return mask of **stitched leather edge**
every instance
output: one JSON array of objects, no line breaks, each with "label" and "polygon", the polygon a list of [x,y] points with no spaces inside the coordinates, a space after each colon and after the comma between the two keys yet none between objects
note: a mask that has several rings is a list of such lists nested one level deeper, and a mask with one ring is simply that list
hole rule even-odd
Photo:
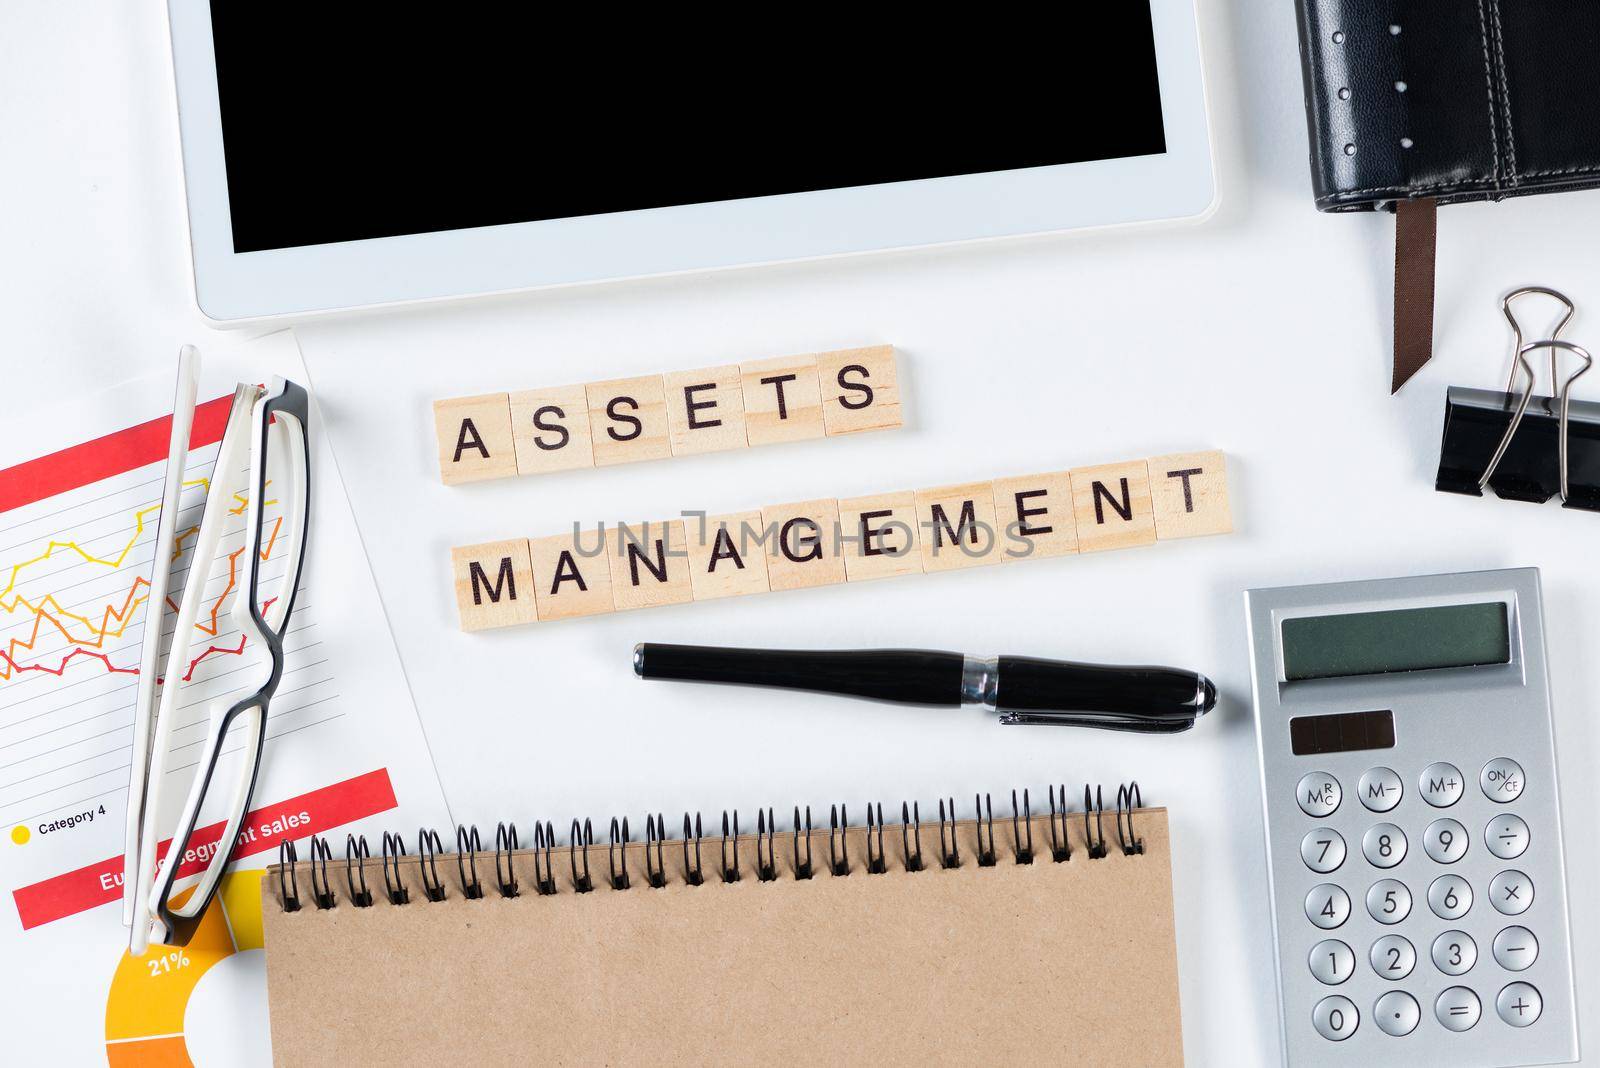
[{"label": "stitched leather edge", "polygon": [[1496,101],[1494,79],[1490,51],[1488,20],[1484,0],[1477,0],[1477,5],[1480,27],[1480,41],[1486,81],[1486,93],[1490,135],[1494,161],[1494,180],[1498,186],[1502,170],[1501,150],[1496,117]]}]

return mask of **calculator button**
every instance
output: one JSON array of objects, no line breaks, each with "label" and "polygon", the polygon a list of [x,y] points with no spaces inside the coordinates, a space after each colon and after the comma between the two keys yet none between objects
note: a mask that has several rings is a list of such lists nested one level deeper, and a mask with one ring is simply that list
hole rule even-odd
[{"label": "calculator button", "polygon": [[1506,915],[1520,915],[1531,905],[1534,895],[1534,889],[1531,879],[1521,871],[1509,870],[1498,873],[1491,882],[1489,890],[1492,904],[1496,910]]},{"label": "calculator button", "polygon": [[1493,855],[1500,859],[1513,859],[1525,852],[1530,842],[1530,833],[1527,824],[1520,817],[1510,814],[1505,814],[1491,821],[1487,826],[1484,833],[1486,846]]},{"label": "calculator button", "polygon": [[1346,997],[1336,995],[1323,998],[1316,1006],[1313,1013],[1313,1024],[1318,1033],[1327,1040],[1342,1041],[1355,1033],[1359,1023],[1359,1014],[1354,1004]]},{"label": "calculator button", "polygon": [[1379,998],[1374,1007],[1374,1018],[1378,1027],[1390,1036],[1401,1037],[1409,1034],[1415,1029],[1420,1019],[1420,1011],[1417,1001],[1410,995],[1401,991],[1390,991]]},{"label": "calculator button", "polygon": [[1367,771],[1361,778],[1358,785],[1358,795],[1361,802],[1368,810],[1375,812],[1389,812],[1400,802],[1403,792],[1403,784],[1399,775],[1391,769],[1384,767],[1376,767]]},{"label": "calculator button", "polygon": [[1381,868],[1391,868],[1400,863],[1407,853],[1407,840],[1403,831],[1396,825],[1386,823],[1375,825],[1367,830],[1362,839],[1363,854],[1373,866]]},{"label": "calculator button", "polygon": [[1366,903],[1369,913],[1376,922],[1388,925],[1398,923],[1404,920],[1410,912],[1412,904],[1411,893],[1404,883],[1391,879],[1377,881],[1367,892]]},{"label": "calculator button", "polygon": [[1467,1031],[1476,1025],[1481,1015],[1481,1003],[1475,992],[1468,988],[1456,986],[1445,990],[1437,998],[1435,1004],[1435,1014],[1439,1023],[1448,1030],[1456,1032]]},{"label": "calculator button", "polygon": [[1433,807],[1444,808],[1453,805],[1461,798],[1464,788],[1461,772],[1453,765],[1441,762],[1428,765],[1419,777],[1419,789],[1424,799]]},{"label": "calculator button", "polygon": [[1333,929],[1342,925],[1349,916],[1351,905],[1349,897],[1344,889],[1334,884],[1320,884],[1312,889],[1305,899],[1305,912],[1309,920],[1316,926],[1322,929]]},{"label": "calculator button", "polygon": [[1430,859],[1442,864],[1452,864],[1466,854],[1470,837],[1463,825],[1453,819],[1437,819],[1427,827],[1424,837],[1424,849]]},{"label": "calculator button", "polygon": [[1506,757],[1497,757],[1485,764],[1480,773],[1480,786],[1485,796],[1498,803],[1506,803],[1516,800],[1522,792],[1525,784],[1523,769],[1516,761]]},{"label": "calculator button", "polygon": [[1475,964],[1477,955],[1476,942],[1466,933],[1456,929],[1439,935],[1434,941],[1431,948],[1431,958],[1436,968],[1445,975],[1456,976],[1469,972]]},{"label": "calculator button", "polygon": [[1532,932],[1522,926],[1512,926],[1504,929],[1495,937],[1492,946],[1493,957],[1501,967],[1511,971],[1522,971],[1532,965],[1537,959],[1539,947],[1536,939]]},{"label": "calculator button", "polygon": [[1342,835],[1330,828],[1319,828],[1308,833],[1302,840],[1301,855],[1306,866],[1315,872],[1326,873],[1334,871],[1342,865],[1346,856],[1346,845]]},{"label": "calculator button", "polygon": [[1508,985],[1501,990],[1496,1000],[1497,1011],[1502,1020],[1513,1027],[1527,1027],[1538,1019],[1542,1011],[1542,998],[1536,987],[1524,982],[1516,982]]},{"label": "calculator button", "polygon": [[1329,939],[1319,942],[1311,951],[1309,958],[1310,969],[1315,978],[1326,985],[1337,985],[1347,981],[1354,972],[1355,958],[1349,946],[1341,941]]},{"label": "calculator button", "polygon": [[1395,981],[1405,979],[1412,971],[1416,962],[1416,952],[1411,942],[1402,936],[1392,934],[1383,936],[1373,943],[1369,956],[1369,961],[1374,971],[1383,978]]},{"label": "calculator button", "polygon": [[1297,787],[1297,799],[1300,807],[1304,813],[1315,818],[1327,817],[1337,810],[1342,799],[1342,789],[1337,779],[1324,772],[1313,772],[1302,777]]},{"label": "calculator button", "polygon": [[1430,884],[1427,897],[1430,908],[1439,918],[1446,920],[1455,920],[1466,914],[1470,909],[1473,899],[1473,893],[1470,883],[1458,875],[1451,874],[1438,877]]}]

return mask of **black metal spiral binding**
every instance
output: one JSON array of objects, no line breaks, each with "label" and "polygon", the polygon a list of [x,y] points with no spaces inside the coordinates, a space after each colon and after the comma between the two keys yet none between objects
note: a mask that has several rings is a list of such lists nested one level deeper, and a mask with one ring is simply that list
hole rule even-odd
[{"label": "black metal spiral binding", "polygon": [[793,826],[794,875],[797,880],[809,880],[814,876],[811,843],[811,832],[812,828],[811,811],[809,805],[805,809],[805,817],[803,835],[806,848],[804,861],[800,855],[800,844],[802,837],[802,832],[799,806],[794,807]]},{"label": "black metal spiral binding", "polygon": [[[365,872],[364,862],[370,858],[370,850],[364,834],[358,838],[355,834],[347,834],[346,853],[346,878],[351,902],[355,907],[362,908],[372,907],[374,899],[369,889]],[[359,873],[359,890],[356,877]]]},{"label": "black metal spiral binding", "polygon": [[409,903],[409,892],[400,877],[399,859],[406,854],[400,835],[385,831],[383,835],[382,844],[382,866],[386,896],[391,905],[404,905]]},{"label": "black metal spiral binding", "polygon": [[[1107,856],[1106,843],[1103,827],[1103,804],[1099,786],[1094,789],[1092,797],[1090,788],[1086,783],[1084,792],[1085,800],[1083,819],[1089,859],[1103,859]],[[1094,819],[1094,829],[1091,831],[1090,818],[1092,812]]]},{"label": "black metal spiral binding", "polygon": [[1026,845],[1024,845],[1019,829],[1019,815],[1017,805],[1017,794],[1015,789],[1012,789],[1012,824],[1015,862],[1019,864],[1033,864],[1034,852],[1031,818],[1031,809],[1028,790],[1024,788],[1022,810],[1020,818],[1022,826],[1026,827]]},{"label": "black metal spiral binding", "polygon": [[311,894],[313,902],[318,909],[324,910],[336,907],[336,898],[328,874],[328,865],[331,859],[331,850],[325,838],[315,836],[311,837]]},{"label": "black metal spiral binding", "polygon": [[[1134,813],[1144,807],[1138,782],[1118,784],[1113,818],[1116,843],[1124,857],[1143,856],[1147,846],[1134,827]],[[371,858],[366,837],[352,833],[346,836],[345,883],[350,903],[358,908],[372,908],[377,900],[365,869]],[[504,899],[522,896],[514,862],[522,848],[515,823],[499,823],[495,839],[495,885]],[[384,897],[391,906],[404,906],[412,900],[400,866],[406,851],[402,836],[384,831],[381,845]],[[482,846],[476,826],[457,825],[456,858],[461,891],[468,900],[485,897],[476,864]],[[331,848],[325,836],[310,837],[310,901],[318,911],[336,908],[337,898],[330,876]],[[555,832],[553,822],[536,822],[532,850],[535,891],[542,896],[561,892],[554,873]],[[664,856],[668,839],[662,814],[647,815],[643,850],[646,885],[660,889],[670,884]],[[1083,835],[1089,860],[1106,859],[1110,843],[1104,828],[1103,787],[1084,785]],[[418,869],[425,898],[432,902],[446,901],[447,891],[437,867],[442,844],[437,830],[418,830]],[[1012,861],[1032,865],[1041,855],[1035,851],[1029,790],[1012,791]],[[755,869],[758,883],[777,881],[782,874],[777,861],[776,820],[771,807],[758,810]],[[573,892],[593,892],[589,853],[593,840],[592,821],[574,819],[568,848]],[[631,889],[627,855],[632,845],[628,818],[611,819],[607,884],[615,892]],[[851,875],[847,805],[830,805],[827,871],[836,878]],[[885,845],[886,825],[881,802],[867,804],[864,871],[877,876],[890,872]],[[1049,787],[1049,857],[1056,864],[1071,860],[1065,786]],[[902,869],[909,874],[926,870],[918,802],[901,803]],[[737,809],[723,811],[717,873],[725,884],[742,880]],[[975,855],[980,868],[1000,863],[990,794],[976,794]],[[810,808],[793,807],[793,877],[799,881],[814,878]],[[286,839],[279,846],[279,894],[284,912],[302,911],[296,843]],[[960,868],[959,823],[953,798],[938,800],[940,868]],[[683,878],[688,885],[704,884],[701,816],[684,813]]]},{"label": "black metal spiral binding", "polygon": [[770,807],[764,811],[758,809],[757,856],[756,862],[758,881],[767,882],[774,881],[779,877],[775,857],[775,844],[776,824]]},{"label": "black metal spiral binding", "polygon": [[876,804],[876,819],[874,815],[874,804],[870,802],[867,806],[867,835],[866,844],[867,856],[866,871],[870,874],[885,874],[887,870],[883,839],[884,825],[881,802]]},{"label": "black metal spiral binding", "polygon": [[280,898],[284,912],[297,912],[301,907],[299,896],[296,868],[298,861],[297,851],[293,841],[286,839],[280,843],[279,856],[279,872]]},{"label": "black metal spiral binding", "polygon": [[[476,866],[478,853],[481,849],[481,842],[478,831],[475,825],[470,828],[458,824],[457,835],[457,857],[458,869],[464,896],[469,899],[481,899],[484,895]],[[470,881],[468,877],[469,868],[471,873]]]},{"label": "black metal spiral binding", "polygon": [[1142,855],[1145,849],[1143,840],[1135,836],[1133,828],[1133,809],[1143,808],[1141,791],[1136,780],[1126,785],[1119,785],[1116,805],[1115,826],[1118,841],[1125,856]]},{"label": "black metal spiral binding", "polygon": [[446,900],[446,891],[437,869],[437,856],[442,850],[442,842],[436,830],[419,830],[419,846],[418,850],[419,868],[425,895],[429,901],[438,902]]},{"label": "black metal spiral binding", "polygon": [[664,819],[659,813],[654,816],[647,815],[645,847],[644,856],[648,886],[658,889],[666,887],[666,877],[663,852],[665,833]]},{"label": "black metal spiral binding", "polygon": [[732,834],[731,838],[732,860],[730,867],[728,853],[730,842],[730,824],[728,811],[724,810],[722,818],[722,835],[719,851],[719,860],[722,880],[726,883],[734,883],[740,881],[741,875],[738,857],[738,813],[736,808],[732,815]]},{"label": "black metal spiral binding", "polygon": [[497,824],[496,838],[495,871],[497,887],[504,898],[514,898],[519,896],[519,887],[513,865],[514,854],[519,848],[518,834],[515,823],[502,823]]},{"label": "black metal spiral binding", "polygon": [[[978,846],[977,851],[977,861],[980,867],[993,867],[997,862],[997,855],[995,847],[991,795],[985,794],[980,796],[975,794],[975,804],[976,826]],[[985,830],[987,826],[987,845],[985,841]]]},{"label": "black metal spiral binding", "polygon": [[830,870],[834,876],[848,876],[850,872],[848,853],[847,831],[848,816],[843,805],[830,806],[829,850]]},{"label": "black metal spiral binding", "polygon": [[956,838],[956,812],[952,796],[949,801],[949,811],[948,826],[946,819],[945,802],[942,798],[939,802],[940,840],[940,859],[941,867],[951,869],[960,867],[959,847]]},{"label": "black metal spiral binding", "polygon": [[[920,829],[920,814],[919,805],[914,803],[909,806],[903,801],[902,806],[902,844],[905,867],[908,872],[919,872],[923,870],[923,859]],[[915,853],[911,850],[908,838],[908,828],[916,843]]]}]

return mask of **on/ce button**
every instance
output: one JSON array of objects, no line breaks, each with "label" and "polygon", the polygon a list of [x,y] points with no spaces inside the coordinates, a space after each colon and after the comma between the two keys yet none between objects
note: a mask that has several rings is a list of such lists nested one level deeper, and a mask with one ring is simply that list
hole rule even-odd
[{"label": "on/ce button", "polygon": [[1302,777],[1297,786],[1297,801],[1302,811],[1311,817],[1320,818],[1330,815],[1338,809],[1342,799],[1342,789],[1337,779],[1326,772],[1313,772]]}]

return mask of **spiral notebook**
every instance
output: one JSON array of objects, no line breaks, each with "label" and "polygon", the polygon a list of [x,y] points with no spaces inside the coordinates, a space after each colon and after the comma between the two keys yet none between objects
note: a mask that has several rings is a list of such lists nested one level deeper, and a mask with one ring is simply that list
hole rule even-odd
[{"label": "spiral notebook", "polygon": [[1067,1059],[1076,1064],[1182,1064],[1167,810],[1139,807],[1137,793],[1120,790],[1116,806],[1067,813],[1052,793],[1050,811],[1012,814],[956,822],[954,802],[934,820],[909,807],[887,826],[879,807],[862,827],[837,808],[812,831],[804,810],[777,831],[770,809],[757,814],[756,834],[725,812],[713,827],[688,818],[668,837],[658,816],[644,827],[573,825],[560,845],[550,824],[535,827],[531,849],[503,824],[488,848],[473,830],[458,829],[453,854],[432,831],[420,836],[420,857],[386,834],[379,856],[350,838],[342,855],[313,838],[312,857],[272,867],[262,883],[273,1055],[277,1065],[462,1063],[607,1064],[965,1064]]}]

